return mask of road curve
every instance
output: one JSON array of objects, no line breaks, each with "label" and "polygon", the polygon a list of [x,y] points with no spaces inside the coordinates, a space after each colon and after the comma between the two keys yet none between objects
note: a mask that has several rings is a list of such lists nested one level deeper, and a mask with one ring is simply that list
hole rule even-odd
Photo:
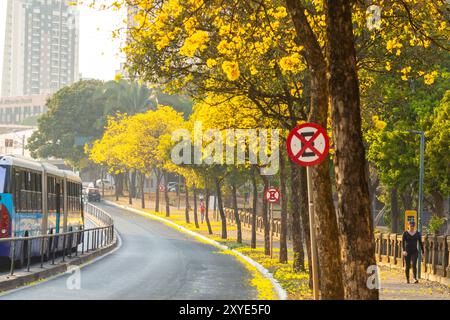
[{"label": "road curve", "polygon": [[80,289],[69,289],[67,285],[72,275],[67,274],[30,287],[22,288],[3,295],[0,299],[158,299],[204,299],[208,300],[233,299],[254,299],[258,296],[256,290],[247,284],[250,276],[243,265],[230,255],[221,254],[216,247],[198,242],[191,237],[161,223],[113,206],[99,205],[113,216],[122,244],[120,248],[102,259],[82,268]]}]

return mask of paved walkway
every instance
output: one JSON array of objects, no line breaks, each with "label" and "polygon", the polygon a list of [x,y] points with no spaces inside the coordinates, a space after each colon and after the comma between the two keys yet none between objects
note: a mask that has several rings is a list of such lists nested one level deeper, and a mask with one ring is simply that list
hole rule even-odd
[{"label": "paved walkway", "polygon": [[407,284],[403,273],[401,270],[383,266],[381,268],[380,279],[381,277],[380,299],[385,300],[450,300],[450,288],[442,284],[421,279],[418,284],[412,284],[414,283]]}]

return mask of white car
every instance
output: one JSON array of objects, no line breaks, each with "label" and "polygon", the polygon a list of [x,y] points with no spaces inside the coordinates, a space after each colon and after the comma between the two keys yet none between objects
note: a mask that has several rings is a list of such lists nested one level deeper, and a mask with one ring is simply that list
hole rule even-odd
[{"label": "white car", "polygon": [[102,180],[100,179],[96,181],[96,184],[97,188],[102,189],[104,186],[104,189],[109,190],[114,188],[114,185],[109,181],[104,179]]}]

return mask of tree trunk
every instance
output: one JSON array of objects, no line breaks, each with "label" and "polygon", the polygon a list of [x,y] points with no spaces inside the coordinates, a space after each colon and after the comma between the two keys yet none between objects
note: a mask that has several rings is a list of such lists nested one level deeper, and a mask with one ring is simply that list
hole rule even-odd
[{"label": "tree trunk", "polygon": [[279,263],[287,263],[288,259],[287,252],[287,205],[288,199],[286,185],[286,166],[284,156],[280,151],[280,194],[281,192],[280,199],[281,205],[280,222],[281,226],[280,227],[280,237],[279,242],[280,240]]},{"label": "tree trunk", "polygon": [[390,191],[391,212],[391,232],[396,233],[400,232],[399,231],[399,212],[398,199],[398,195],[397,188],[393,186]]},{"label": "tree trunk", "polygon": [[164,184],[165,186],[164,191],[165,203],[165,207],[166,217],[170,217],[170,206],[169,199],[168,182],[168,175],[166,171],[164,171]]},{"label": "tree trunk", "polygon": [[116,175],[117,179],[117,186],[116,191],[117,197],[123,196],[123,184],[124,186],[123,179],[123,173],[119,173]]},{"label": "tree trunk", "polygon": [[232,198],[233,208],[236,226],[237,228],[237,243],[242,243],[242,236],[241,223],[238,210],[237,195],[237,190],[236,185],[233,181],[232,186]]},{"label": "tree trunk", "polygon": [[140,177],[141,175],[140,184],[141,202],[141,208],[145,208],[145,194],[144,190],[145,184],[145,173],[141,172]]},{"label": "tree trunk", "polygon": [[129,190],[130,189],[131,196],[134,198],[136,198],[136,180],[137,170],[133,170],[131,174],[130,186]]},{"label": "tree trunk", "polygon": [[412,210],[413,208],[413,199],[410,192],[406,191],[402,192],[404,193],[401,193],[400,197],[403,205],[403,209],[406,210]]},{"label": "tree trunk", "polygon": [[[262,213],[264,229],[264,251],[265,255],[270,256],[270,223],[268,211],[268,204],[267,202],[263,197],[262,202]],[[268,178],[264,175],[261,176],[264,184],[264,191],[265,191],[270,187]]]},{"label": "tree trunk", "polygon": [[[336,217],[332,198],[330,177],[328,164],[326,160],[311,170],[313,182],[313,195],[315,228],[320,274],[320,293],[321,299],[342,299],[344,295],[344,286],[341,271],[341,260],[338,254],[340,251]],[[328,97],[326,70],[326,61],[319,43],[305,15],[305,7],[301,1],[293,0],[285,0],[293,21],[299,43],[305,46],[302,54],[307,62],[311,75],[311,95],[309,121],[315,122],[325,128],[327,127]],[[308,230],[304,236],[310,236]],[[302,223],[305,227],[306,220]]]},{"label": "tree trunk", "polygon": [[118,201],[121,194],[121,179],[120,173],[114,175],[115,185],[115,195],[116,201]]},{"label": "tree trunk", "polygon": [[160,191],[161,175],[159,170],[157,169],[154,170],[156,177],[156,183],[155,200],[155,212],[159,212],[160,196]]},{"label": "tree trunk", "polygon": [[375,256],[375,247],[368,189],[368,181],[365,168],[365,153],[361,129],[359,85],[358,81],[351,9],[352,1],[344,0],[326,0],[327,44],[327,51],[329,66],[329,89],[332,112],[332,126],[335,150],[334,163],[335,167],[336,187],[338,195],[338,226],[340,233],[340,237],[343,268],[343,281],[345,285],[345,298],[350,299],[361,299],[365,300],[378,299],[378,289],[369,289],[367,285],[367,267],[376,265]]},{"label": "tree trunk", "polygon": [[190,207],[189,198],[189,191],[186,179],[184,179],[185,193],[185,215],[186,223],[190,223],[190,218],[189,211]]},{"label": "tree trunk", "polygon": [[224,211],[223,205],[221,188],[220,181],[217,177],[215,180],[218,203],[218,206],[219,212],[221,219],[221,225],[222,229],[221,236],[222,239],[227,239],[227,234],[226,217]]},{"label": "tree trunk", "polygon": [[213,233],[209,218],[209,202],[210,192],[209,188],[206,177],[205,180],[205,220],[207,225],[208,231],[208,232],[211,236]]},{"label": "tree trunk", "polygon": [[128,195],[129,205],[132,205],[133,194],[132,193],[131,186],[132,174],[131,176],[130,172],[125,173],[127,174],[128,182]]},{"label": "tree trunk", "polygon": [[193,184],[193,200],[194,206],[193,210],[194,218],[195,227],[198,228],[199,228],[198,218],[197,207],[197,193],[196,186],[197,185]]},{"label": "tree trunk", "polygon": [[432,208],[433,214],[439,217],[444,217],[444,199],[441,193],[437,191],[433,191],[432,190],[431,195],[433,199],[433,204]]},{"label": "tree trunk", "polygon": [[292,235],[293,257],[293,266],[294,272],[305,271],[305,261],[304,263],[305,256],[304,247],[302,241],[302,229],[300,215],[301,210],[305,209],[300,207],[307,201],[304,201],[304,195],[300,193],[300,188],[301,184],[299,172],[300,168],[297,164],[291,162],[291,187],[290,208],[292,219]]},{"label": "tree trunk", "polygon": [[251,236],[251,248],[255,249],[256,247],[256,231],[257,211],[258,192],[257,189],[256,168],[253,168],[251,180],[252,182],[252,189],[253,193],[252,206],[253,206],[252,211],[252,217]]}]

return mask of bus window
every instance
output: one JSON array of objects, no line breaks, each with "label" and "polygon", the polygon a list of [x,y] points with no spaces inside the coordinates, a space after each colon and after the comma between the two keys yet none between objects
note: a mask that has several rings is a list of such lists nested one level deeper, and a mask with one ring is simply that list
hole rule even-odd
[{"label": "bus window", "polygon": [[5,192],[6,180],[6,168],[2,166],[0,166],[0,193],[4,193]]}]

